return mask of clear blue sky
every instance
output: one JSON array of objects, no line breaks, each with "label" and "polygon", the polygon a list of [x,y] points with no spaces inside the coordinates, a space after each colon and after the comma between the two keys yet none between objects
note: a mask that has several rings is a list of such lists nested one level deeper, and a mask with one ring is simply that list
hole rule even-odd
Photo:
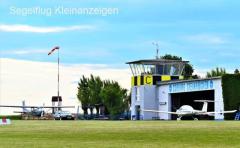
[{"label": "clear blue sky", "polygon": [[[38,61],[49,61],[53,62],[57,59],[53,57],[49,57],[45,51],[51,50],[52,46],[59,45],[61,48],[61,62],[67,64],[106,64],[113,67],[126,67],[125,62],[139,59],[154,58],[155,54],[155,48],[152,44],[152,41],[158,41],[161,55],[168,53],[180,56],[192,63],[196,69],[211,69],[218,66],[230,69],[240,68],[240,8],[240,1],[234,0],[230,1],[226,0],[201,0],[197,1],[193,0],[157,0],[149,1],[133,0],[129,2],[106,0],[77,1],[73,0],[43,0],[39,2],[30,1],[8,0],[0,0],[0,57]],[[74,8],[118,8],[118,14],[106,16],[98,15],[62,15],[58,14],[49,16],[38,14],[34,14],[26,16],[12,14],[11,9],[19,8],[31,8],[35,7],[46,8],[53,8],[60,6]],[[23,29],[27,26],[34,30],[41,29],[53,29],[59,27],[65,28],[63,30],[50,32],[45,32],[27,31]],[[85,29],[70,29],[74,26],[85,26]]]}]

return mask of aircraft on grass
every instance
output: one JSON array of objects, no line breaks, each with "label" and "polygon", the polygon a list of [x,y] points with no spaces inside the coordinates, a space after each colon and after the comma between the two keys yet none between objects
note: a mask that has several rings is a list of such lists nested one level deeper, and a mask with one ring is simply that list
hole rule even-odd
[{"label": "aircraft on grass", "polygon": [[22,111],[14,111],[14,113],[21,113],[23,115],[29,115],[37,117],[41,117],[43,116],[45,112],[44,109],[53,109],[58,108],[56,109],[67,108],[75,108],[75,106],[59,106],[61,107],[57,106],[45,106],[44,104],[41,106],[27,106],[25,105],[25,101],[22,101],[22,106],[8,105],[0,105],[0,107],[7,107],[18,108],[22,108]]},{"label": "aircraft on grass", "polygon": [[[180,119],[184,116],[187,116],[202,115],[215,116],[213,115],[217,113],[221,114],[228,113],[233,113],[237,111],[238,110],[224,111],[216,112],[212,111],[214,112],[209,112],[207,111],[208,103],[209,102],[215,102],[211,100],[195,100],[195,102],[203,102],[203,105],[202,110],[197,110],[193,109],[193,107],[189,105],[184,105],[180,107],[180,108],[176,110],[176,112],[161,111],[155,110],[151,110],[145,109],[141,111],[147,112],[151,112],[162,113],[174,114],[178,116],[177,120],[182,120]],[[198,120],[198,118],[194,118],[194,120]]]}]

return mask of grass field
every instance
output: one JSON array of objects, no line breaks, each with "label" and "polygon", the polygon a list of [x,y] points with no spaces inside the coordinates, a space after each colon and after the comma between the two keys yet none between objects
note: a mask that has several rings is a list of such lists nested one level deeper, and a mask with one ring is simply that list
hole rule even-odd
[{"label": "grass field", "polygon": [[159,147],[213,147],[217,148],[222,147],[224,148],[229,147],[240,147],[240,122],[235,121],[179,121],[181,122],[173,121],[19,121],[12,121],[12,125],[4,126],[0,126],[0,147],[43,147],[122,147],[129,147],[133,148],[150,147],[152,148]]}]

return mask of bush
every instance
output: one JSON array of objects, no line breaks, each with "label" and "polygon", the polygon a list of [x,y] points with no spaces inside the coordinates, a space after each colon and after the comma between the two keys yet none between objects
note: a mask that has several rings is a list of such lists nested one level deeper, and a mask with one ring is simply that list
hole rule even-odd
[{"label": "bush", "polygon": [[21,120],[21,116],[19,115],[2,115],[1,114],[0,119],[5,118],[7,118],[13,120]]},{"label": "bush", "polygon": [[[224,106],[224,110],[238,110],[240,106],[240,74],[227,74],[223,76],[222,77],[222,82],[223,96]],[[230,120],[232,120],[234,117],[234,115],[232,114],[225,114],[225,119]]]}]

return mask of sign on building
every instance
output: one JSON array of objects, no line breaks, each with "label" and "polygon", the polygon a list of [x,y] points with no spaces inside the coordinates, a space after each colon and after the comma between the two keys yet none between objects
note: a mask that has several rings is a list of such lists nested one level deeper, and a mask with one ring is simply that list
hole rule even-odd
[{"label": "sign on building", "polygon": [[196,91],[209,90],[213,89],[213,81],[211,80],[202,80],[204,81],[199,81],[183,82],[179,83],[169,84],[169,93],[173,93],[186,92]]}]

